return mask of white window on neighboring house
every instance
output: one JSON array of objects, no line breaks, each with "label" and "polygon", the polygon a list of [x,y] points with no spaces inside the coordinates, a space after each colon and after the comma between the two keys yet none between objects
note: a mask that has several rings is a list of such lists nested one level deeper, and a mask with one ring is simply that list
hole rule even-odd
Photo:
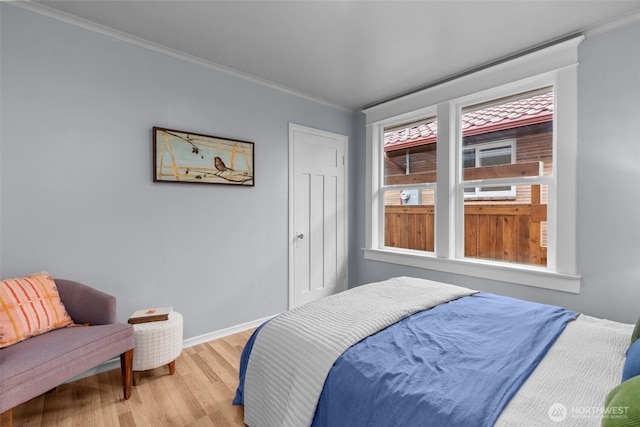
[{"label": "white window on neighboring house", "polygon": [[[469,147],[464,147],[462,151],[462,169],[497,166],[515,163],[516,158],[515,153],[516,140],[505,140],[496,142],[479,144]],[[477,186],[464,188],[464,196],[468,199],[492,199],[515,198],[516,194],[516,188],[512,185],[507,185],[503,186]]]}]

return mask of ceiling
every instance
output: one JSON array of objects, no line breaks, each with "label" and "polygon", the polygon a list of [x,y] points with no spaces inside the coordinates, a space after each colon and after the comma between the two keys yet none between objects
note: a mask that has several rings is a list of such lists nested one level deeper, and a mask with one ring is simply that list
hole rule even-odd
[{"label": "ceiling", "polygon": [[591,0],[573,1],[564,0],[440,1],[268,1],[122,1],[37,1],[43,5],[204,60],[222,68],[335,105],[354,110],[369,106],[449,77],[490,63],[581,31],[589,31],[614,21],[639,19],[640,1]]}]

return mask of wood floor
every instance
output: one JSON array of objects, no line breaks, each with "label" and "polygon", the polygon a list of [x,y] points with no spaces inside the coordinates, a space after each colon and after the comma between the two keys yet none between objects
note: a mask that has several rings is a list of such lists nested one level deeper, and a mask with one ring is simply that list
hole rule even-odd
[{"label": "wood floor", "polygon": [[63,385],[43,395],[13,409],[13,427],[61,426],[95,427],[172,426],[243,426],[243,407],[231,405],[238,382],[238,365],[241,352],[252,331],[250,330],[185,349],[177,360],[175,374],[171,377],[166,366],[141,373],[137,385],[133,387],[132,397],[128,400],[123,400],[121,377],[118,369],[96,375]]}]

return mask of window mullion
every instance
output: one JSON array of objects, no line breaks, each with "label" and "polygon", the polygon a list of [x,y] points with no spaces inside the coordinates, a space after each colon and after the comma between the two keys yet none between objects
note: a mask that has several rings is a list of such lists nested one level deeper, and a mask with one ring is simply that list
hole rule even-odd
[{"label": "window mullion", "polygon": [[455,258],[456,241],[455,234],[456,222],[455,216],[456,208],[456,190],[457,185],[456,172],[456,147],[455,116],[450,102],[437,105],[438,134],[437,139],[437,184],[435,210],[435,255],[440,258]]}]

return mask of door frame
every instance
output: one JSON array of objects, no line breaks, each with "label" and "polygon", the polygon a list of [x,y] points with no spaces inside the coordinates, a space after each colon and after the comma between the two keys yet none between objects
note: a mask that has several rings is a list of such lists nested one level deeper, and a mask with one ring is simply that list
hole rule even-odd
[{"label": "door frame", "polygon": [[323,137],[340,140],[344,145],[344,230],[345,236],[344,240],[345,266],[345,291],[348,287],[349,275],[349,229],[348,225],[349,211],[349,202],[348,185],[349,179],[348,168],[349,162],[348,156],[349,140],[348,136],[300,125],[293,123],[289,123],[289,152],[288,156],[289,168],[289,176],[288,197],[289,201],[288,232],[288,250],[289,254],[288,261],[289,265],[288,284],[288,309],[293,308],[295,297],[295,284],[294,280],[295,276],[294,272],[295,266],[294,258],[295,246],[295,234],[294,207],[295,209],[294,190],[294,131],[300,131]]}]

